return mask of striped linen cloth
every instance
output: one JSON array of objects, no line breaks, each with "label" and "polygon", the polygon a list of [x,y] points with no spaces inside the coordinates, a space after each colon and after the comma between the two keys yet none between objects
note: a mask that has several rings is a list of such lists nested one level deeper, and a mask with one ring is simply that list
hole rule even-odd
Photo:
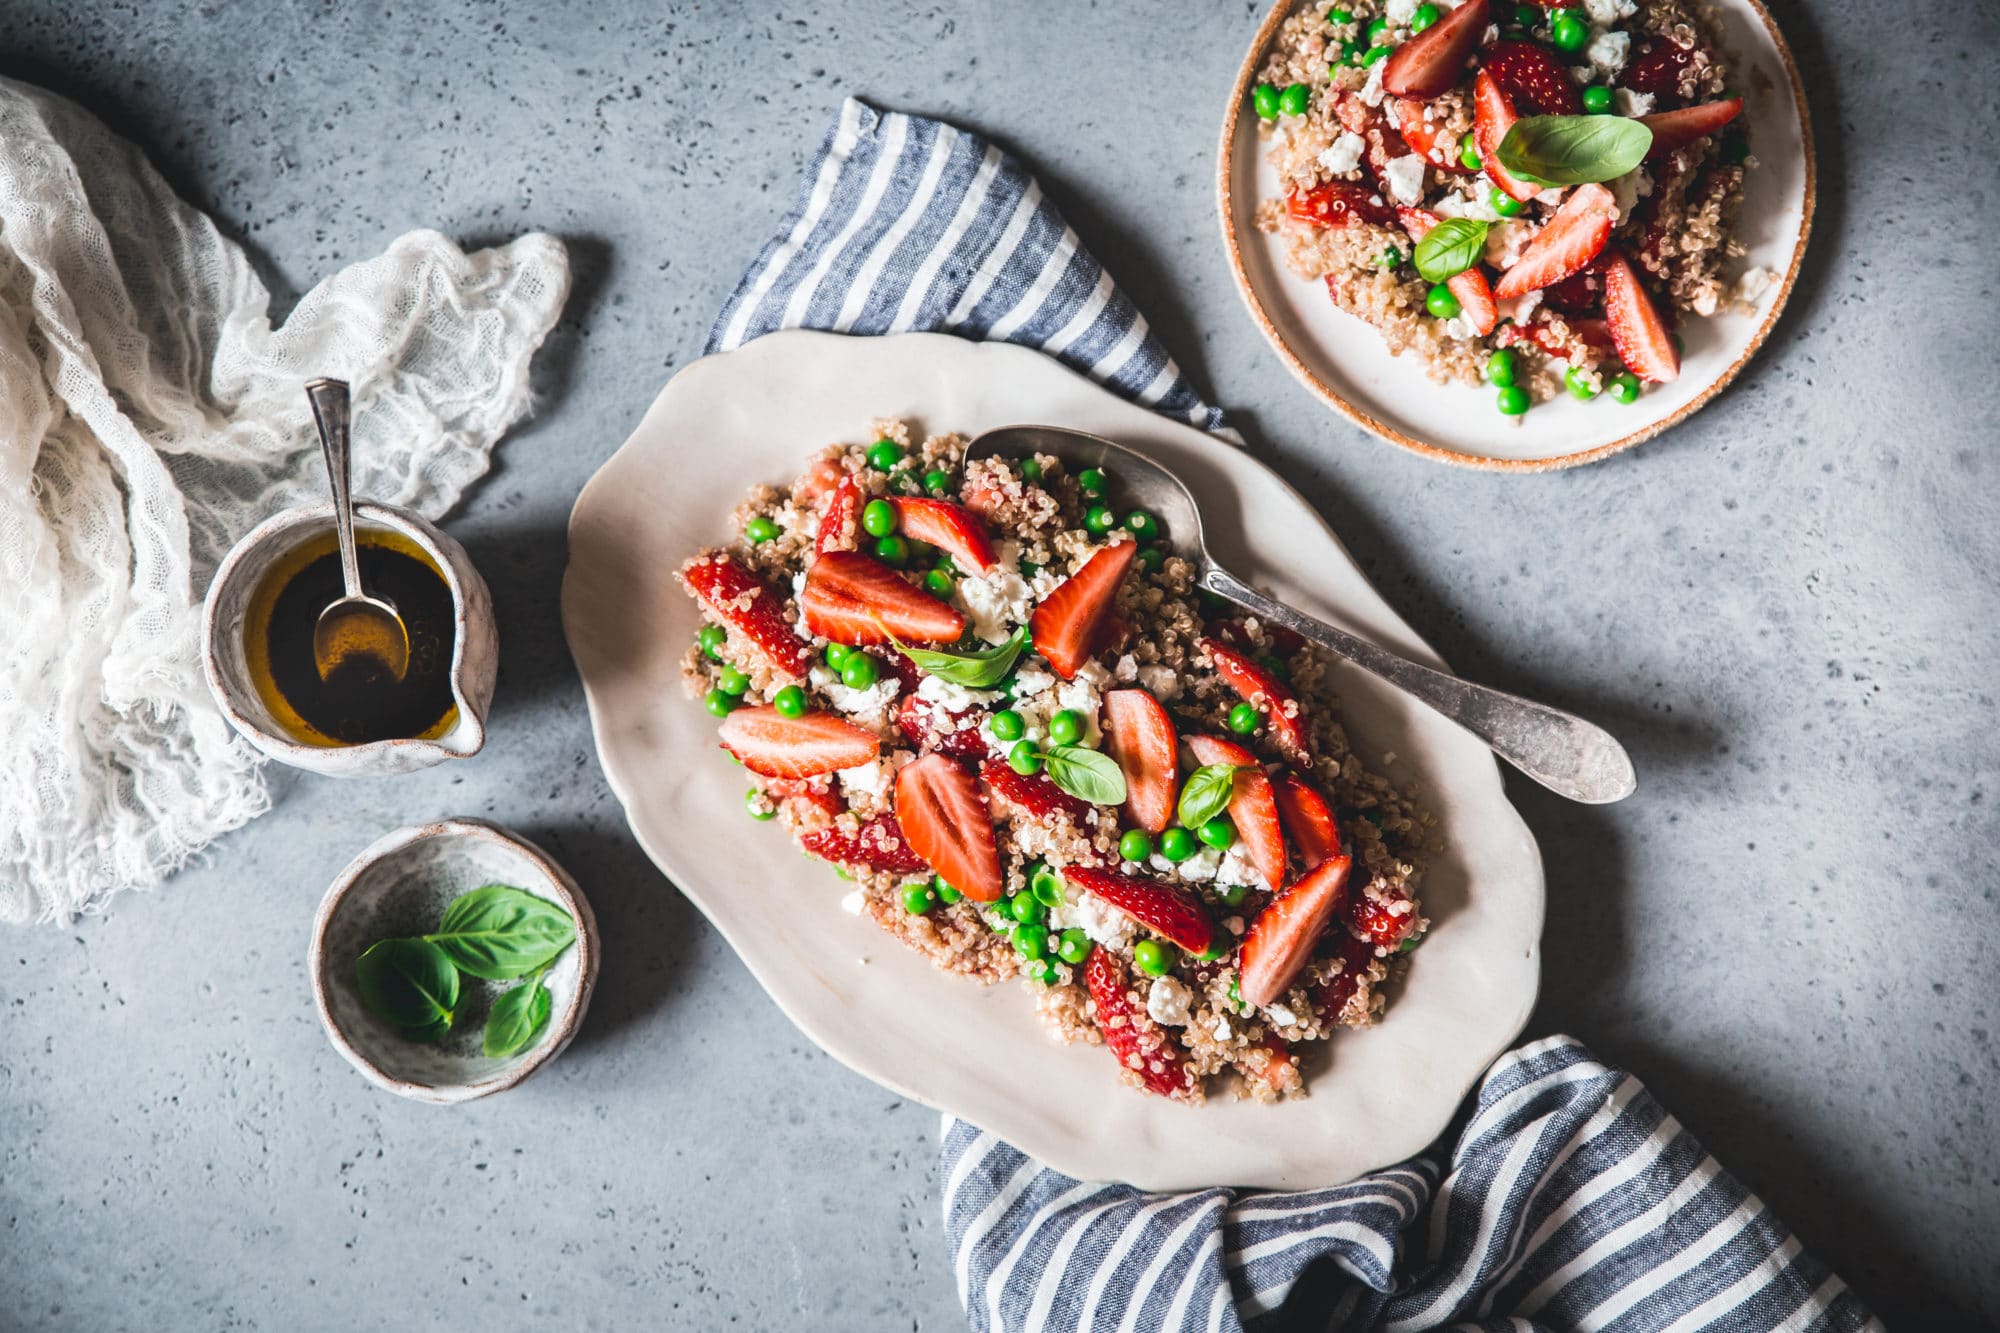
[{"label": "striped linen cloth", "polygon": [[[1507,1055],[1488,1072],[1446,1173],[1422,1158],[1339,1188],[1283,1194],[1222,1190],[1170,1195],[1075,1180],[1043,1167],[986,1133],[946,1118],[940,1180],[959,1293],[974,1330],[1393,1329],[1729,1331],[1879,1329],[1859,1300],[1630,1076],[1600,1064],[1575,1040],[1555,1036]],[[1135,402],[1227,436],[1220,412],[1202,402],[1134,309],[1021,166],[971,133],[848,100],[809,171],[798,203],[744,277],[714,326],[707,350],[725,351],[768,332],[799,327],[863,334],[929,330],[1035,346]]]}]

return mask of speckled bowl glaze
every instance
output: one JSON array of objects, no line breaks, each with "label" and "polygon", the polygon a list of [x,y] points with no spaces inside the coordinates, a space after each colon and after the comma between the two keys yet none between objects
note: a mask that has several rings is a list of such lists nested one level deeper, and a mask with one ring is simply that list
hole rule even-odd
[{"label": "speckled bowl glaze", "polygon": [[204,603],[204,666],[211,693],[230,724],[263,753],[293,766],[336,777],[379,777],[411,772],[449,759],[470,757],[483,747],[498,663],[497,635],[490,592],[462,546],[415,512],[364,501],[355,505],[357,533],[390,530],[416,545],[442,571],[453,597],[455,637],[450,682],[457,709],[457,722],[436,738],[407,738],[337,746],[308,744],[282,729],[249,676],[244,626],[253,594],[271,566],[301,544],[327,534],[334,524],[330,502],[287,509],[264,521],[236,543],[217,570]]},{"label": "speckled bowl glaze", "polygon": [[[595,916],[572,877],[536,845],[496,825],[478,819],[450,819],[391,832],[366,849],[341,872],[327,892],[314,923],[308,963],[319,1015],[335,1048],[373,1083],[398,1095],[436,1104],[459,1103],[511,1089],[561,1053],[579,1028],[596,983],[601,949]],[[358,990],[354,968],[362,952],[381,939],[417,935],[434,929],[446,905],[461,893],[493,883],[508,884],[562,905],[577,922],[577,938],[543,976],[554,1000],[549,1024],[537,1044],[517,1056],[495,1059],[481,1053],[485,1010],[504,985],[465,977],[460,1020],[452,1034],[436,1045],[410,1041],[366,1010]]]}]

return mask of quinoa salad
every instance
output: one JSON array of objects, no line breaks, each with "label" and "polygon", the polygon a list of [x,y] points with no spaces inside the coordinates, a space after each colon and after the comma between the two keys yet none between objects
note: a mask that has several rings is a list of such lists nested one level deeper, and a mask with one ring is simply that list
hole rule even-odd
[{"label": "quinoa salad", "polygon": [[1299,1048],[1380,1017],[1385,983],[1428,928],[1415,893],[1432,823],[1402,792],[1361,764],[1339,724],[1319,649],[1195,590],[1195,569],[1170,549],[1153,514],[1118,509],[1118,479],[1091,467],[1072,474],[1054,456],[966,461],[963,436],[916,437],[905,422],[877,421],[867,443],[826,447],[789,488],[756,487],[732,515],[736,541],[696,554],[679,572],[705,623],[682,662],[685,688],[716,717],[720,745],[748,777],[747,816],[781,825],[807,854],[831,866],[826,899],[799,909],[860,913],[943,968],[984,984],[1017,979],[1057,1040],[1104,1045],[1131,1087],[1194,1104],[1215,1087],[1266,1101],[1305,1094]]},{"label": "quinoa salad", "polygon": [[1560,393],[1630,403],[1680,374],[1679,324],[1758,297],[1776,278],[1760,268],[1725,276],[1745,252],[1735,233],[1746,172],[1756,166],[1708,0],[1584,0],[1576,9],[1476,0],[1341,0],[1303,5],[1284,20],[1253,89],[1253,104],[1283,196],[1259,204],[1257,225],[1280,239],[1293,274],[1324,283],[1335,305],[1375,326],[1392,353],[1417,355],[1434,381],[1493,385],[1499,412],[1515,419]]}]

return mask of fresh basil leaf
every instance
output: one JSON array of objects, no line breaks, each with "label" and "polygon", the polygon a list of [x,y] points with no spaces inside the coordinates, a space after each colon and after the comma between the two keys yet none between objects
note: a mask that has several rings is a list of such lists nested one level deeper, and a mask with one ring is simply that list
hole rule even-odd
[{"label": "fresh basil leaf", "polygon": [[505,991],[497,998],[489,1012],[484,1032],[482,1049],[486,1056],[496,1058],[513,1056],[531,1047],[539,1038],[549,1021],[552,1005],[551,994],[538,973],[524,984]]},{"label": "fresh basil leaf", "polygon": [[523,976],[548,963],[575,940],[575,922],[561,905],[511,886],[494,884],[456,897],[444,912],[438,931],[423,938],[441,948],[459,969],[473,976],[489,980],[508,980]]},{"label": "fresh basil leaf", "polygon": [[1439,222],[1417,243],[1414,253],[1414,265],[1425,279],[1433,283],[1445,282],[1472,267],[1482,259],[1489,226],[1488,222],[1467,218],[1448,218]]},{"label": "fresh basil leaf", "polygon": [[1639,120],[1612,115],[1583,115],[1575,116],[1536,116],[1520,119],[1508,130],[1498,149],[1499,162],[1508,173],[1543,185],[1564,186],[1607,181],[1625,175],[1641,164],[1652,144],[1652,131]]},{"label": "fresh basil leaf", "polygon": [[400,1028],[422,1030],[421,1039],[434,1040],[449,1028],[459,998],[460,977],[449,956],[436,945],[424,939],[406,938],[383,940],[369,947],[356,963],[356,981],[364,1005],[380,1019]]},{"label": "fresh basil leaf", "polygon": [[1224,811],[1232,796],[1236,765],[1214,764],[1198,768],[1184,783],[1179,799],[1177,812],[1180,824],[1188,830],[1195,830]]},{"label": "fresh basil leaf", "polygon": [[965,688],[987,688],[998,684],[1011,672],[1028,641],[1029,629],[1022,625],[1002,644],[978,652],[964,653],[913,647],[892,639],[896,646],[923,671]]},{"label": "fresh basil leaf", "polygon": [[1124,774],[1114,759],[1100,751],[1077,745],[1056,745],[1044,750],[1046,772],[1055,784],[1070,795],[1095,805],[1119,805],[1127,799],[1127,788]]}]

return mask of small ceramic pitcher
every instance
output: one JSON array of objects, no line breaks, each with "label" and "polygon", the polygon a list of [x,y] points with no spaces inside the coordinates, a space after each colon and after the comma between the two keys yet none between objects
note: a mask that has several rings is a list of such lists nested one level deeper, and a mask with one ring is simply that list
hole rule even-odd
[{"label": "small ceramic pitcher", "polygon": [[264,521],[237,542],[218,569],[205,600],[204,653],[206,676],[213,696],[231,725],[263,753],[293,766],[337,777],[375,777],[406,773],[481,750],[497,671],[497,637],[490,592],[462,546],[422,517],[399,507],[363,502],[355,504],[355,529],[364,542],[369,532],[395,534],[419,550],[443,575],[453,601],[454,643],[449,679],[455,706],[452,722],[438,735],[350,744],[312,743],[283,728],[251,675],[246,629],[252,597],[271,569],[308,542],[329,540],[333,529],[332,504],[324,502],[285,510]]}]

